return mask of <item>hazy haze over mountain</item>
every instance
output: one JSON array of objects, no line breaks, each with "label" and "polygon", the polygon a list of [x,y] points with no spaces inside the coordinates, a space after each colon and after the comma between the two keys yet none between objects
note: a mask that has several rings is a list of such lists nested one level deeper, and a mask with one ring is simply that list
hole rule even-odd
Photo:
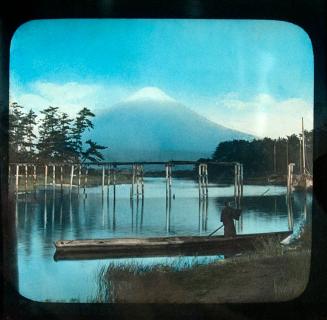
[{"label": "hazy haze over mountain", "polygon": [[140,161],[151,160],[155,161],[178,160],[195,160],[201,157],[210,157],[219,142],[234,139],[251,139],[253,136],[221,126],[192,111],[156,87],[147,87],[138,91],[123,101],[110,108],[105,112],[96,116],[94,123],[94,129],[89,134],[92,139],[110,148],[105,151],[106,160],[115,161]]}]

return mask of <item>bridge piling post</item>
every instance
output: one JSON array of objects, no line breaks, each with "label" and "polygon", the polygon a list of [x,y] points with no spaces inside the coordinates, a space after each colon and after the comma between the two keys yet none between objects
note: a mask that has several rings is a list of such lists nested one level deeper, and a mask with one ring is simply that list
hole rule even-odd
[{"label": "bridge piling post", "polygon": [[138,201],[139,197],[139,192],[140,176],[139,178],[140,172],[139,173],[140,168],[139,165],[136,165],[136,196]]},{"label": "bridge piling post", "polygon": [[74,165],[72,165],[71,168],[70,183],[70,193],[72,190],[73,183],[74,169]]},{"label": "bridge piling post", "polygon": [[56,182],[55,179],[56,179],[55,172],[55,167],[56,169],[55,165],[52,165],[52,180],[53,190],[55,187]]},{"label": "bridge piling post", "polygon": [[166,178],[166,199],[168,199],[168,191],[169,193],[168,186],[168,166],[169,165],[165,164]]},{"label": "bridge piling post", "polygon": [[47,183],[48,169],[48,167],[49,166],[45,165],[45,170],[44,183],[46,189]]},{"label": "bridge piling post", "polygon": [[102,198],[104,195],[104,191],[105,177],[105,168],[106,167],[102,166]]},{"label": "bridge piling post", "polygon": [[134,197],[134,191],[135,175],[135,164],[133,164],[132,167],[132,181],[130,195],[131,201]]},{"label": "bridge piling post", "polygon": [[37,180],[36,165],[33,165],[33,188],[35,192],[36,190]]},{"label": "bridge piling post", "polygon": [[114,203],[115,205],[116,197],[116,172],[115,167],[114,165],[113,172],[113,197]]},{"label": "bridge piling post", "polygon": [[80,191],[81,179],[81,166],[79,163],[78,170],[78,195]]},{"label": "bridge piling post", "polygon": [[27,193],[27,189],[28,177],[28,166],[27,165],[23,166],[25,167],[25,195]]},{"label": "bridge piling post", "polygon": [[60,185],[61,193],[63,193],[63,167],[61,164],[60,169]]},{"label": "bridge piling post", "polygon": [[109,180],[111,180],[110,173],[111,173],[110,170],[110,164],[108,165],[107,178],[107,195],[109,198],[109,190],[111,181]]},{"label": "bridge piling post", "polygon": [[142,197],[142,201],[144,201],[144,168],[142,164],[141,171],[141,187]]},{"label": "bridge piling post", "polygon": [[88,178],[88,165],[86,168],[84,182],[84,191],[83,189],[84,196],[84,200],[86,197],[86,189]]}]

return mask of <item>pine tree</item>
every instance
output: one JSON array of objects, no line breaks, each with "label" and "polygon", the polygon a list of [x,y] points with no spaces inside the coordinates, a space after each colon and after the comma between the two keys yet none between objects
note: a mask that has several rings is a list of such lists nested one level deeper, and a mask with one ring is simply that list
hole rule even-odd
[{"label": "pine tree", "polygon": [[82,163],[83,163],[87,160],[89,160],[93,162],[98,162],[96,161],[104,160],[104,158],[100,151],[98,150],[103,150],[107,148],[98,144],[91,140],[87,140],[86,142],[89,146],[85,152],[82,152]]},{"label": "pine tree", "polygon": [[61,113],[59,119],[59,130],[57,136],[57,146],[58,156],[57,154],[58,161],[69,161],[74,162],[78,161],[78,155],[75,151],[73,147],[71,129],[72,131],[71,124],[73,120],[69,117],[67,113]]},{"label": "pine tree", "polygon": [[25,134],[24,115],[22,109],[24,108],[15,102],[10,105],[9,112],[9,154],[11,162],[19,161],[23,160],[21,156],[24,151],[24,147],[23,143]]},{"label": "pine tree", "polygon": [[72,129],[72,143],[75,153],[79,156],[77,157],[82,157],[83,148],[82,135],[86,130],[91,130],[89,129],[93,128],[93,124],[90,118],[95,116],[88,108],[84,108],[78,112],[74,125]]},{"label": "pine tree", "polygon": [[44,116],[39,127],[39,132],[40,136],[39,141],[37,147],[39,151],[38,155],[39,161],[56,161],[60,155],[60,150],[58,150],[60,142],[60,116],[58,112],[58,107],[51,107],[51,106],[41,111]]},{"label": "pine tree", "polygon": [[29,112],[23,116],[22,123],[23,128],[24,136],[22,143],[24,152],[27,160],[31,161],[35,155],[35,140],[36,136],[34,133],[35,126],[36,124],[36,120],[37,116],[32,109]]}]

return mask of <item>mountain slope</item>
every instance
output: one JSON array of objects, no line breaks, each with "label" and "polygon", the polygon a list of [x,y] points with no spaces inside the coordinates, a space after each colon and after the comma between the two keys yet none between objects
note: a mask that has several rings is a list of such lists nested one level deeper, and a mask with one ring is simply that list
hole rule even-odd
[{"label": "mountain slope", "polygon": [[250,135],[218,125],[197,114],[164,94],[158,94],[154,97],[145,97],[139,94],[114,106],[104,113],[97,116],[94,122],[95,129],[88,135],[97,142],[110,148],[105,154],[107,160],[113,161],[170,160],[195,160],[201,157],[210,157],[219,142],[234,139],[252,139]]}]

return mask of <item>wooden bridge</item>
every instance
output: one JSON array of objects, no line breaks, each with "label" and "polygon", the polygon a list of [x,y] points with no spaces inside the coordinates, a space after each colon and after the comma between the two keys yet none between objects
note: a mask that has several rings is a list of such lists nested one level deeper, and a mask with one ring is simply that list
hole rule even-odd
[{"label": "wooden bridge", "polygon": [[[61,190],[67,185],[72,192],[74,177],[77,177],[77,185],[78,194],[82,188],[85,195],[88,185],[89,169],[94,167],[102,169],[102,178],[101,182],[102,188],[102,194],[104,194],[105,186],[113,188],[114,199],[115,198],[117,181],[116,177],[119,167],[131,167],[131,181],[130,198],[144,199],[144,166],[155,165],[159,165],[163,166],[165,170],[166,186],[166,200],[171,201],[172,196],[173,174],[173,168],[179,166],[191,165],[198,166],[198,181],[199,199],[203,200],[208,198],[208,165],[225,166],[234,167],[234,192],[235,202],[239,204],[243,194],[243,165],[237,162],[197,161],[184,161],[153,161],[131,162],[98,162],[76,163],[50,163],[46,164],[24,163],[13,163],[9,164],[9,179],[15,178],[15,191],[18,192],[19,182],[22,178],[25,185],[25,192],[28,191],[28,183],[32,180],[33,188],[36,189],[38,176],[37,178],[37,168],[41,167],[43,172],[42,176],[43,182],[45,188],[59,186],[56,182],[59,177]],[[64,184],[64,179],[67,179],[67,174],[69,179],[69,184]]]}]

